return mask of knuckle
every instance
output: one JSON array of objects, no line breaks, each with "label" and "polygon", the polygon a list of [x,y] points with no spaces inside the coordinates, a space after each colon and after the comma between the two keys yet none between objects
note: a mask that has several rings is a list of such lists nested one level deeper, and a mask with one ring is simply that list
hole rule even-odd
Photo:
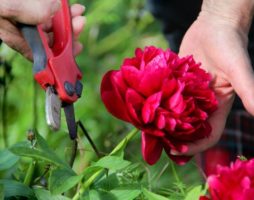
[{"label": "knuckle", "polygon": [[20,5],[19,6],[20,2],[21,1],[3,1],[1,7],[1,16],[9,18],[15,18],[15,15],[16,17],[19,11]]}]

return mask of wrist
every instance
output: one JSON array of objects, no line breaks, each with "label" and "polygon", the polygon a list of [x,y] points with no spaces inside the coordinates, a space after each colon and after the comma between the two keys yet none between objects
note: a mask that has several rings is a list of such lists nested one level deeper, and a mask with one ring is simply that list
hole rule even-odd
[{"label": "wrist", "polygon": [[200,14],[200,15],[204,15],[213,18],[210,20],[215,20],[219,21],[224,24],[232,26],[237,29],[246,32],[248,32],[253,18],[254,12],[254,0],[203,0],[202,8]]}]

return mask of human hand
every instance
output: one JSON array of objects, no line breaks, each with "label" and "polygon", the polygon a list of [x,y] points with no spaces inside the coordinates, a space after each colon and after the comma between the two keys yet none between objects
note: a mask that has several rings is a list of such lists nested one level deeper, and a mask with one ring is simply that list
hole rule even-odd
[{"label": "human hand", "polygon": [[253,13],[253,0],[228,0],[218,1],[204,0],[203,3],[202,9],[199,16],[186,33],[181,45],[179,55],[184,56],[193,54],[196,61],[200,61],[202,63],[202,67],[212,74],[213,78],[212,85],[215,91],[219,103],[218,110],[213,113],[209,120],[212,127],[212,132],[209,137],[199,141],[196,143],[188,144],[189,149],[186,153],[182,154],[172,151],[172,155],[193,155],[199,152],[203,151],[212,146],[219,140],[225,126],[225,122],[232,105],[235,93],[236,92],[242,100],[245,107],[250,114],[254,115],[254,76],[249,56],[247,51],[248,37],[248,33]]},{"label": "human hand", "polygon": [[[31,50],[22,35],[20,31],[17,27],[17,23],[32,24],[32,25],[43,24],[43,29],[48,37],[49,45],[51,45],[53,41],[51,29],[52,26],[51,19],[54,15],[61,7],[61,0],[28,0],[24,1],[14,0],[2,0],[0,6],[0,39],[10,47],[21,53],[25,57],[32,60],[32,54]],[[85,9],[83,5],[77,4],[73,4],[71,8],[72,23],[74,36],[74,55],[78,55],[82,50],[83,46],[78,40],[78,38],[84,27],[85,23],[85,19],[82,15]]]}]

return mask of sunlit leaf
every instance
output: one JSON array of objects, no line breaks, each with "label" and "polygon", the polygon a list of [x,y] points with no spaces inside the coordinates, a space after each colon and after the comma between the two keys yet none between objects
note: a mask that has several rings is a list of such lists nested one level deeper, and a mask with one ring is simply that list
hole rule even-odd
[{"label": "sunlit leaf", "polygon": [[119,170],[124,168],[131,164],[132,163],[128,161],[121,158],[117,156],[106,156],[102,158],[94,164],[94,166],[98,166],[109,169],[110,170]]},{"label": "sunlit leaf", "polygon": [[133,200],[140,195],[141,191],[141,190],[137,188],[138,189],[130,188],[120,188],[112,190],[111,189],[110,194],[113,195],[118,200]]},{"label": "sunlit leaf", "polygon": [[154,193],[147,190],[148,189],[143,188],[142,191],[145,196],[148,200],[167,200],[169,199],[165,197]]},{"label": "sunlit leaf", "polygon": [[205,195],[206,191],[206,187],[205,189],[201,186],[203,185],[200,185],[193,187],[187,194],[184,200],[198,200],[200,196]]},{"label": "sunlit leaf", "polygon": [[200,186],[197,186],[191,189],[187,194],[184,200],[198,200],[201,195],[203,195],[202,190],[202,186],[198,185]]}]

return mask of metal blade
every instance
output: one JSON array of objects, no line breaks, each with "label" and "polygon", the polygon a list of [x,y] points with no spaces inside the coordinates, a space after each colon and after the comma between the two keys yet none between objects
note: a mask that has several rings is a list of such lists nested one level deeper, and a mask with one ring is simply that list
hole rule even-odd
[{"label": "metal blade", "polygon": [[46,120],[49,127],[54,130],[54,131],[59,130],[60,126],[61,118],[61,102],[58,96],[54,93],[54,89],[52,87],[48,87],[46,90],[46,103],[45,107],[46,115]]},{"label": "metal blade", "polygon": [[66,118],[67,125],[69,133],[70,138],[73,140],[77,138],[77,128],[75,118],[74,108],[73,104],[68,104],[63,106]]}]

